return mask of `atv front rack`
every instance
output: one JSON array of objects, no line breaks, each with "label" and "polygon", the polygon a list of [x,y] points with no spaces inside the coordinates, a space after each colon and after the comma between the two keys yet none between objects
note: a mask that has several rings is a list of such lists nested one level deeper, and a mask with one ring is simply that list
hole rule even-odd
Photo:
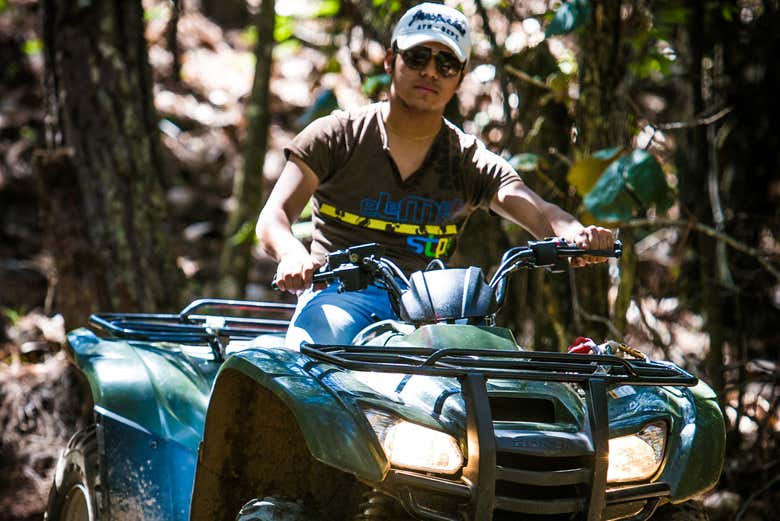
[{"label": "atv front rack", "polygon": [[[177,314],[111,313],[99,313],[90,316],[89,323],[95,327],[117,338],[159,342],[169,342],[189,344],[209,344],[217,361],[224,358],[223,339],[249,340],[259,335],[285,332],[289,325],[291,315],[295,308],[293,304],[217,299],[200,299],[194,301]],[[219,310],[233,314],[195,313],[203,310]],[[236,313],[247,313],[255,316],[235,316]]]},{"label": "atv front rack", "polygon": [[552,352],[488,350],[479,349],[369,346],[303,344],[300,351],[313,358],[352,370],[413,374],[448,377],[463,377],[469,374],[480,374],[487,378],[519,379],[584,383],[593,378],[598,377],[611,384],[693,386],[699,381],[696,377],[675,365],[656,361],[628,360],[614,356],[559,353]]},{"label": "atv front rack", "polygon": [[[457,481],[401,471],[391,471],[390,478],[403,486],[447,493],[468,500],[470,520],[491,521],[496,509],[538,514],[569,514],[573,518],[600,521],[608,506],[645,500],[644,509],[626,521],[643,521],[651,515],[662,497],[671,493],[666,482],[631,485],[608,491],[606,486],[609,445],[608,387],[617,384],[691,386],[698,382],[697,378],[677,366],[660,362],[621,359],[615,356],[451,348],[439,349],[410,347],[364,346],[302,344],[301,352],[314,359],[350,370],[383,372],[458,378],[466,412],[467,464],[462,471],[463,479]],[[583,428],[593,447],[593,463],[581,479],[588,497],[533,500],[518,500],[497,494],[496,480],[513,480],[511,473],[496,465],[497,450],[506,440],[501,441],[494,428],[486,381],[491,378],[567,382],[579,384],[585,392],[588,420]],[[459,519],[417,505],[411,490],[407,488],[406,506],[423,518],[454,521]],[[534,483],[536,473],[531,477],[517,476],[518,483]]]}]

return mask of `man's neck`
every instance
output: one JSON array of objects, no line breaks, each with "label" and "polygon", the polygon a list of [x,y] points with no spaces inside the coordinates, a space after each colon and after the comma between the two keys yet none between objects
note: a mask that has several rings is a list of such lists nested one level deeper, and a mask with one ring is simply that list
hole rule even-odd
[{"label": "man's neck", "polygon": [[441,127],[443,119],[443,112],[435,111],[422,111],[408,107],[402,100],[391,98],[383,111],[383,118],[386,124],[394,133],[398,134],[402,137],[410,139],[418,139],[435,136]]}]

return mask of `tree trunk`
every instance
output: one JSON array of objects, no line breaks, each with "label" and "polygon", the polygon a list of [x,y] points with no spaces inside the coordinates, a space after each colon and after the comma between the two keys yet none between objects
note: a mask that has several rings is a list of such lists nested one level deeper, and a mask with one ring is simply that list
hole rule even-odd
[{"label": "tree trunk", "polygon": [[592,14],[590,22],[586,29],[580,33],[579,42],[581,50],[579,57],[580,83],[580,98],[577,107],[577,144],[584,153],[591,153],[601,148],[624,145],[629,142],[627,113],[625,97],[621,95],[625,68],[625,58],[622,51],[621,0],[593,0],[592,5]]},{"label": "tree trunk", "polygon": [[270,92],[269,87],[272,63],[272,51],[274,44],[275,9],[274,0],[263,0],[261,8],[256,17],[258,40],[256,50],[256,68],[250,103],[247,108],[248,118],[248,128],[245,148],[243,170],[236,172],[234,183],[234,197],[236,201],[236,208],[232,213],[226,228],[226,240],[220,261],[220,295],[227,297],[237,298],[244,295],[252,259],[251,250],[255,237],[254,226],[263,201],[263,170],[268,138],[268,128],[270,124]]},{"label": "tree trunk", "polygon": [[[590,24],[580,33],[579,42],[580,97],[577,107],[577,143],[582,152],[589,155],[599,149],[627,145],[630,141],[625,97],[621,95],[625,68],[625,59],[622,48],[621,0],[593,0]],[[583,312],[603,318],[609,317],[607,294],[609,286],[608,270],[599,267],[588,269],[586,276],[579,277],[578,296]],[[598,322],[584,321],[585,333],[598,341],[607,334],[606,326]],[[626,278],[620,291],[624,294],[619,303],[629,303],[632,290],[631,278]],[[625,315],[625,309],[615,309],[615,316]],[[628,273],[635,271],[635,267],[623,266]]]},{"label": "tree trunk", "polygon": [[[717,287],[715,267],[715,240],[701,234],[694,237],[694,259],[686,269],[688,277],[684,276],[682,281],[693,280],[693,285],[683,284],[684,293],[697,302],[705,317],[705,327],[709,334],[710,346],[705,364],[711,385],[718,392],[722,391],[723,330],[722,326],[720,292]],[[708,203],[708,178],[709,162],[707,130],[706,126],[695,126],[681,134],[676,160],[679,173],[680,202],[685,211],[699,221],[711,226],[712,212]],[[703,1],[696,1],[693,6],[686,29],[690,47],[688,68],[689,84],[687,117],[692,119],[701,115],[706,106],[703,94],[702,64],[707,43],[704,24],[705,8]]]},{"label": "tree trunk", "polygon": [[[549,152],[554,149],[559,155],[568,156],[571,150],[571,142],[568,132],[560,131],[571,127],[572,119],[564,103],[549,99],[549,92],[525,81],[515,80],[513,91],[517,93],[520,103],[517,122],[523,130],[521,140],[514,141],[512,153],[532,153],[541,158],[536,171],[520,173],[525,183],[544,198],[571,212],[575,212],[574,202],[568,195],[566,177],[567,165]],[[514,330],[523,344],[537,349],[558,350],[565,349],[574,337],[571,290],[566,276],[539,271],[535,273],[514,274],[508,287],[509,295],[501,320]],[[509,65],[534,77],[547,78],[559,72],[559,66],[546,44],[528,48],[508,59]],[[512,246],[533,238],[527,233],[517,231],[510,233]]]},{"label": "tree trunk", "polygon": [[[58,249],[53,252],[60,282],[59,308],[76,306],[83,319],[87,310],[134,310],[155,311],[178,306],[181,281],[169,244],[163,186],[164,162],[161,154],[156,115],[152,101],[151,76],[144,37],[143,13],[140,1],[120,0],[97,2],[80,2],[73,0],[46,0],[41,3],[46,56],[47,120],[47,151],[37,160],[43,191],[42,199],[53,198],[47,208],[59,212],[45,216],[47,243]],[[72,235],[72,243],[63,239]]]},{"label": "tree trunk", "polygon": [[[212,19],[218,24],[224,27],[244,28],[249,19],[249,14],[246,0],[201,0],[201,8],[204,14]],[[258,33],[261,38],[263,33]]]}]

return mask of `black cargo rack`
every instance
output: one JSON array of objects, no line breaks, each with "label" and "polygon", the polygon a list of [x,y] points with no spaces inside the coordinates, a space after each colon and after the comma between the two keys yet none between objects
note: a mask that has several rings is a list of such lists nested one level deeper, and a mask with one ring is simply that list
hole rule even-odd
[{"label": "black cargo rack", "polygon": [[[216,358],[222,360],[224,353],[221,339],[249,340],[261,334],[278,333],[287,331],[295,304],[219,299],[200,299],[194,301],[177,314],[111,313],[100,313],[91,315],[89,321],[91,325],[117,338],[158,342],[208,344],[212,349]],[[220,314],[196,313],[205,309],[233,312],[249,312],[255,315],[247,317]]]},{"label": "black cargo rack", "polygon": [[[614,356],[573,354],[549,352],[487,350],[478,349],[332,345],[302,344],[301,352],[314,359],[352,370],[396,373],[458,378],[465,407],[468,461],[463,470],[464,481],[452,482],[448,487],[463,488],[469,500],[469,518],[475,521],[490,521],[500,498],[496,497],[497,468],[496,463],[497,442],[487,390],[487,379],[518,379],[578,383],[585,391],[588,419],[585,430],[592,443],[594,456],[589,478],[591,486],[580,511],[588,521],[600,521],[607,504],[632,500],[648,500],[643,511],[630,519],[634,521],[644,520],[652,514],[660,497],[670,492],[667,484],[642,485],[620,491],[625,497],[615,498],[616,491],[607,492],[606,481],[608,461],[609,425],[607,391],[609,386],[618,384],[688,386],[696,385],[699,379],[675,365],[652,361],[623,359]],[[415,479],[417,486],[441,491],[442,479],[419,475]],[[423,510],[411,499],[404,504],[423,517],[430,513]],[[451,521],[458,520],[437,512],[436,520]],[[551,508],[555,508],[553,500],[544,500]]]},{"label": "black cargo rack", "polygon": [[697,378],[676,365],[656,361],[630,360],[608,355],[592,355],[549,352],[489,350],[481,349],[371,346],[303,344],[300,351],[313,358],[352,370],[414,374],[449,377],[460,377],[470,373],[479,373],[488,378],[520,379],[571,382],[585,382],[591,378],[598,377],[611,384],[692,386],[699,382]]}]

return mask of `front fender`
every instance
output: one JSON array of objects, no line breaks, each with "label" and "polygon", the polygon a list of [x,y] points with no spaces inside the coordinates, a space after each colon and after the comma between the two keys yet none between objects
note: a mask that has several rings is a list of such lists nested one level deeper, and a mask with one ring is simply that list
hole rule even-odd
[{"label": "front fender", "polygon": [[673,493],[669,500],[677,503],[710,489],[715,486],[721,474],[724,458],[726,436],[724,418],[717,401],[717,396],[711,388],[700,380],[696,386],[682,390],[689,404],[678,439],[670,439],[672,456],[665,471],[667,478],[672,484]]},{"label": "front fender", "polygon": [[[331,389],[306,369],[316,363],[309,358],[289,349],[247,350],[228,359],[222,367],[215,386],[215,392],[209,407],[208,417],[221,410],[222,400],[240,398],[234,394],[237,389],[229,384],[220,387],[222,374],[231,371],[236,371],[250,378],[260,386],[269,390],[288,407],[296,419],[312,456],[323,463],[352,474],[366,481],[380,481],[390,467],[383,452],[374,439],[374,435],[358,409],[338,397],[338,389]],[[255,405],[246,402],[245,406]],[[217,397],[218,387],[221,393]]]},{"label": "front fender", "polygon": [[230,357],[222,366],[216,379],[207,414],[203,440],[200,449],[191,509],[193,521],[231,517],[247,499],[268,495],[307,498],[339,481],[343,475],[352,475],[364,481],[375,482],[383,478],[390,466],[363,416],[308,370],[316,363],[300,353],[284,349],[258,349],[245,351]]}]

